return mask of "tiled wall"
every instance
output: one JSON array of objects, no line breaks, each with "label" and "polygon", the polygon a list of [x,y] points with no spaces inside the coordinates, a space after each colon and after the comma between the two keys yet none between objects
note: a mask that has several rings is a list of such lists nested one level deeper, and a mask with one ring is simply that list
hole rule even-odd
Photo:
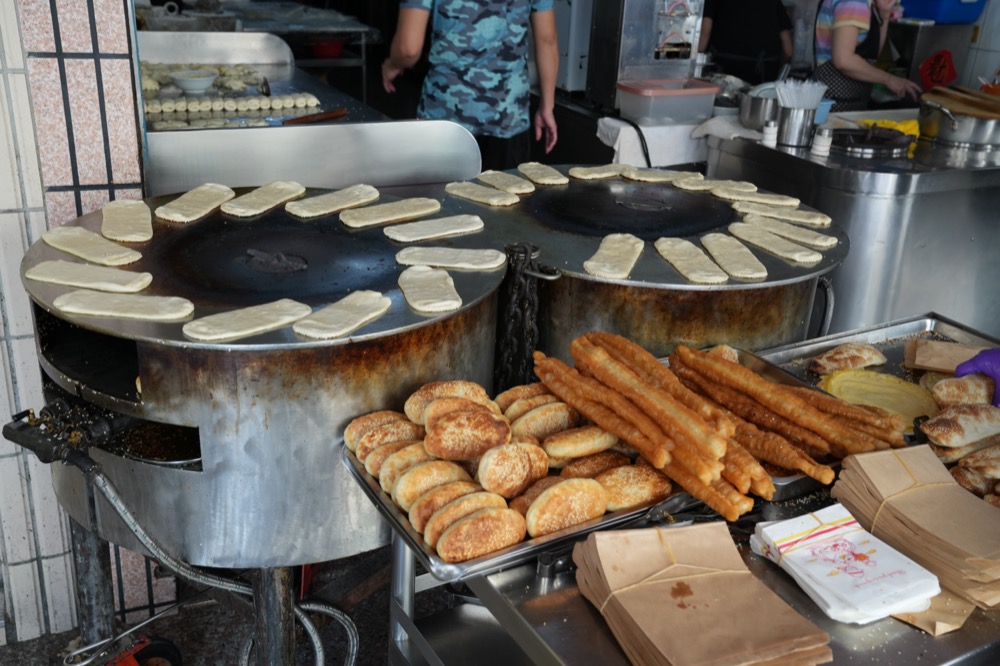
[{"label": "tiled wall", "polygon": [[[3,318],[0,333],[0,418],[5,424],[11,414],[43,404],[28,301],[20,282],[18,266],[26,248],[46,230],[99,208],[110,199],[142,197],[142,173],[131,55],[131,0],[0,0],[0,314]],[[0,559],[4,584],[5,628],[0,633],[0,643],[68,630],[76,625],[67,522],[53,494],[49,467],[0,437]]]},{"label": "tiled wall", "polygon": [[979,27],[977,40],[973,43],[967,60],[968,64],[962,78],[964,84],[978,89],[980,85],[979,76],[992,80],[995,72],[1000,68],[1000,2],[988,2],[977,23]]}]

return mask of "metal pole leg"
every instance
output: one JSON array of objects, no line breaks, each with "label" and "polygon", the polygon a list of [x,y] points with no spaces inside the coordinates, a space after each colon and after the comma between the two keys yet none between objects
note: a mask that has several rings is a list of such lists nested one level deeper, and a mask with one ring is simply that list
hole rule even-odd
[{"label": "metal pole leg", "polygon": [[292,665],[294,658],[295,642],[294,638],[293,589],[293,573],[290,567],[259,569],[253,577],[254,606],[256,614],[255,633],[255,652],[257,666],[273,666]]},{"label": "metal pole leg", "polygon": [[[114,635],[114,608],[109,545],[94,532],[88,530],[71,518],[69,519],[73,561],[76,578],[76,597],[78,612],[80,636],[84,644],[89,645],[106,639]],[[93,493],[89,487],[88,492]]]}]

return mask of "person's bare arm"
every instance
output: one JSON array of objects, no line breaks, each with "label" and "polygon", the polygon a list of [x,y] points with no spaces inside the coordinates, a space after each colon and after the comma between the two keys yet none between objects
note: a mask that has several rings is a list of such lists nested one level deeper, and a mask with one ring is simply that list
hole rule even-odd
[{"label": "person's bare arm", "polygon": [[711,37],[711,33],[713,25],[713,19],[709,17],[703,17],[702,20],[701,29],[699,37],[698,50],[700,52],[706,52]]},{"label": "person's bare arm", "polygon": [[915,99],[921,94],[921,87],[910,80],[895,76],[871,64],[855,52],[859,29],[852,26],[840,26],[833,31],[832,62],[835,68],[843,74],[858,81],[876,84],[882,84],[899,98],[908,95]]},{"label": "person's bare arm", "polygon": [[396,31],[391,44],[389,57],[382,63],[382,75],[384,89],[389,93],[395,92],[395,86],[393,82],[404,70],[413,66],[419,61],[422,54],[425,36],[430,12],[422,9],[402,8],[399,12]]},{"label": "person's bare arm", "polygon": [[793,54],[793,44],[791,30],[781,30],[779,36],[782,47],[783,61],[791,61]]},{"label": "person's bare arm", "polygon": [[531,14],[531,23],[539,85],[540,101],[534,118],[535,140],[544,140],[545,153],[549,153],[556,144],[558,137],[557,126],[554,115],[555,97],[555,90],[559,64],[559,51],[554,11],[549,10]]}]

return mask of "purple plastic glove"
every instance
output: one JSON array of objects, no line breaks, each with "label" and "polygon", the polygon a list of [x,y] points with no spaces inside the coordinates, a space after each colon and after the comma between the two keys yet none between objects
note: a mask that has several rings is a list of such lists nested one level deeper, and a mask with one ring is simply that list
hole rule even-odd
[{"label": "purple plastic glove", "polygon": [[[986,375],[990,377],[994,380],[996,386],[1000,386],[1000,349],[988,349],[980,352],[971,359],[960,364],[956,367],[954,375],[959,377],[978,372]],[[995,387],[992,401],[994,406],[1000,407],[1000,392]]]}]

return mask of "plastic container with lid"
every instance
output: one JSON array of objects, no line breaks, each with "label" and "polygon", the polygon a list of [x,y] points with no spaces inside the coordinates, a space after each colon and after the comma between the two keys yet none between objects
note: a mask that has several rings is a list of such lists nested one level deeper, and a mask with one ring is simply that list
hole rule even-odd
[{"label": "plastic container with lid", "polygon": [[698,79],[652,79],[648,80],[619,81],[617,85],[620,113],[622,117],[643,125],[684,124],[697,124],[707,119],[712,115],[715,96],[721,90],[720,86]]},{"label": "plastic container with lid", "polygon": [[922,19],[931,20],[939,24],[968,24],[975,23],[979,18],[986,4],[986,0],[903,0],[903,12],[905,17],[909,19]]}]

